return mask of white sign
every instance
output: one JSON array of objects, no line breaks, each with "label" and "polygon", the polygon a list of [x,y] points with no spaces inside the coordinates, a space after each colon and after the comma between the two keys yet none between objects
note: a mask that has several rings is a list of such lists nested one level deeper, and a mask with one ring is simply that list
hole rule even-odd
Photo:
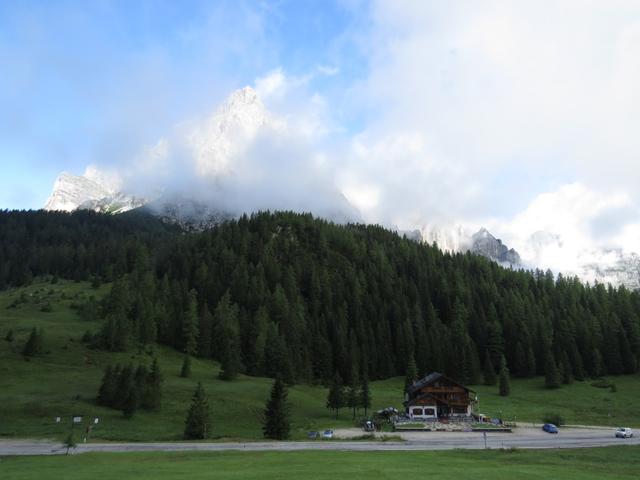
[{"label": "white sign", "polygon": [[99,418],[94,418],[94,424],[98,424],[99,422]]},{"label": "white sign", "polygon": [[60,423],[61,421],[61,417],[57,416],[59,417],[56,417],[55,421],[57,422],[55,423]]},{"label": "white sign", "polygon": [[82,417],[80,416],[74,416],[73,419],[73,423],[81,423],[82,421]]}]

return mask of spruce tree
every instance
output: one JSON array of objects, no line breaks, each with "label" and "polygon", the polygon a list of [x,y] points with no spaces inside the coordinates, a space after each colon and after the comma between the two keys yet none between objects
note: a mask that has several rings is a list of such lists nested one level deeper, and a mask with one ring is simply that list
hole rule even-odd
[{"label": "spruce tree", "polygon": [[484,380],[484,385],[490,386],[494,386],[497,382],[497,378],[495,370],[493,364],[492,358],[488,350],[487,350],[485,355],[485,359],[483,372]]},{"label": "spruce tree", "polygon": [[533,377],[537,374],[536,360],[533,348],[531,346],[528,348],[527,355],[527,371],[526,373],[527,377]]},{"label": "spruce tree", "polygon": [[357,408],[359,405],[359,388],[356,373],[355,375],[355,371],[352,375],[352,379],[346,393],[346,402],[348,407],[352,409],[353,417],[352,417],[355,421]]},{"label": "spruce tree", "polygon": [[128,364],[121,369],[118,374],[115,394],[113,395],[112,407],[121,410],[124,408],[126,402],[130,395],[130,391],[134,388],[134,374],[132,365]]},{"label": "spruce tree", "polygon": [[229,331],[229,336],[228,336],[221,360],[221,369],[218,377],[223,380],[234,380],[238,375],[242,367],[240,348],[240,340],[236,332]]},{"label": "spruce tree", "polygon": [[23,348],[22,353],[24,356],[29,357],[37,355],[41,355],[44,351],[43,339],[43,335],[42,330],[38,330],[35,328],[33,328],[28,339]]},{"label": "spruce tree", "polygon": [[182,321],[182,337],[183,351],[188,355],[196,355],[198,348],[198,333],[199,321],[198,317],[196,293],[194,289],[189,292],[189,300],[187,309],[183,312]]},{"label": "spruce tree", "polygon": [[408,392],[410,388],[417,379],[417,369],[414,356],[411,353],[406,369],[405,375],[404,392]]},{"label": "spruce tree", "polygon": [[573,373],[571,364],[566,353],[567,352],[563,352],[561,356],[561,378],[563,384],[569,384],[573,383],[574,378],[573,377]]},{"label": "spruce tree", "polygon": [[549,389],[554,389],[560,387],[561,378],[552,352],[548,350],[546,355],[545,364],[545,387]]},{"label": "spruce tree", "polygon": [[359,407],[363,408],[366,416],[367,416],[367,411],[371,408],[372,400],[369,384],[368,380],[367,375],[363,375],[360,389],[359,402]]},{"label": "spruce tree", "polygon": [[122,370],[118,384],[117,400],[117,408],[121,409],[125,418],[131,418],[134,414],[138,407],[138,390],[136,384],[136,377],[131,363]]},{"label": "spruce tree", "polygon": [[326,407],[331,410],[335,410],[336,414],[336,418],[338,418],[340,408],[345,407],[345,400],[344,389],[340,375],[336,373],[332,383],[329,390],[327,398]]},{"label": "spruce tree", "polygon": [[197,439],[206,439],[210,434],[211,427],[210,422],[210,415],[207,398],[201,383],[199,382],[192,398],[192,402],[185,421],[184,439],[188,440]]},{"label": "spruce tree", "polygon": [[499,392],[500,396],[509,396],[510,392],[510,388],[509,369],[508,370],[506,359],[504,355],[502,355],[501,359],[499,379]]},{"label": "spruce tree", "polygon": [[191,358],[188,354],[184,356],[184,357],[180,373],[180,377],[185,378],[186,378],[190,377],[191,373]]},{"label": "spruce tree", "polygon": [[279,440],[283,440],[289,438],[290,426],[290,407],[287,399],[288,395],[286,384],[278,377],[274,382],[269,399],[266,404],[264,412],[263,434],[265,438]]},{"label": "spruce tree", "polygon": [[145,395],[144,399],[142,401],[142,407],[149,410],[155,411],[160,410],[162,401],[162,383],[163,381],[162,376],[157,358],[155,358],[152,364],[147,380]]},{"label": "spruce tree", "polygon": [[139,397],[138,390],[133,383],[131,387],[128,391],[127,394],[122,403],[122,408],[123,416],[128,419],[133,417],[138,408],[139,404]]},{"label": "spruce tree", "polygon": [[103,406],[111,407],[113,404],[118,382],[117,372],[110,364],[106,369],[98,392],[97,403]]}]

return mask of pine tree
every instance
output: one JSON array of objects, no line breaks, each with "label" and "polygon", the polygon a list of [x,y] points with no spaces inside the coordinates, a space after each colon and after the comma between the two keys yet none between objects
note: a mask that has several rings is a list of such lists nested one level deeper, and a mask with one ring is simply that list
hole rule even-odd
[{"label": "pine tree", "polygon": [[561,378],[552,352],[548,350],[545,361],[545,387],[551,389],[560,387],[560,382]]},{"label": "pine tree", "polygon": [[195,289],[189,292],[189,301],[187,310],[183,313],[182,326],[182,337],[183,351],[188,355],[194,355],[197,353],[198,345],[198,330],[199,322],[197,308],[197,302]]},{"label": "pine tree", "polygon": [[147,379],[147,383],[145,391],[145,395],[142,401],[142,408],[154,411],[160,410],[162,402],[162,383],[163,381],[162,376],[157,358],[155,358],[153,362]]},{"label": "pine tree", "polygon": [[506,358],[502,355],[501,359],[499,379],[499,392],[500,396],[509,396],[510,390],[509,370],[507,366]]},{"label": "pine tree", "polygon": [[138,407],[138,390],[136,387],[136,378],[133,366],[130,364],[123,368],[118,379],[117,392],[114,398],[114,402],[113,406],[122,410],[123,414],[126,418],[131,418],[134,414]]},{"label": "pine tree", "polygon": [[287,399],[288,395],[287,389],[285,383],[278,377],[274,382],[269,400],[267,401],[264,412],[263,434],[265,438],[280,440],[289,439],[290,425],[290,407]]},{"label": "pine tree", "polygon": [[207,398],[201,383],[199,382],[192,398],[192,402],[185,421],[184,440],[198,439],[206,439],[210,434],[211,427],[210,420],[210,416]]},{"label": "pine tree", "polygon": [[496,373],[494,369],[492,358],[488,350],[487,350],[485,355],[485,359],[483,372],[484,380],[484,385],[490,386],[494,386],[497,382],[497,378]]},{"label": "pine tree", "polygon": [[234,380],[238,375],[242,367],[240,347],[239,343],[240,340],[236,332],[229,331],[229,336],[228,336],[221,360],[221,369],[218,377],[223,380]]},{"label": "pine tree", "polygon": [[113,405],[114,399],[116,392],[118,381],[117,374],[119,372],[110,365],[106,369],[98,392],[97,403],[100,405],[109,407]]},{"label": "pine tree", "polygon": [[132,365],[130,364],[123,367],[119,372],[115,395],[113,397],[112,407],[118,409],[123,410],[127,401],[130,400],[130,394],[134,387],[134,374]]},{"label": "pine tree", "polygon": [[340,375],[336,372],[333,382],[330,387],[327,398],[326,407],[331,410],[335,410],[336,414],[337,419],[339,414],[339,409],[345,406],[345,400],[344,389]]},{"label": "pine tree", "polygon": [[359,402],[359,407],[363,408],[365,412],[365,416],[367,416],[367,412],[371,407],[372,401],[370,389],[368,380],[367,375],[363,375],[360,389]]},{"label": "pine tree", "polygon": [[44,352],[43,337],[42,330],[38,330],[35,328],[33,328],[28,339],[23,348],[22,354],[27,357],[35,356],[40,355]]},{"label": "pine tree", "polygon": [[404,388],[404,392],[408,392],[410,388],[417,379],[417,369],[414,356],[411,353],[406,369]]},{"label": "pine tree", "polygon": [[348,407],[352,409],[353,417],[354,421],[356,417],[356,410],[359,405],[359,388],[356,373],[355,375],[355,371],[352,375],[352,379],[346,393],[346,402]]},{"label": "pine tree", "polygon": [[527,369],[526,373],[527,377],[533,377],[537,374],[536,360],[533,348],[531,346],[528,348],[527,355]]},{"label": "pine tree", "polygon": [[180,374],[180,377],[185,378],[187,378],[191,376],[191,358],[189,354],[185,355],[183,361]]},{"label": "pine tree", "polygon": [[561,356],[561,376],[563,384],[569,384],[573,383],[574,378],[573,377],[573,373],[571,364],[566,353],[567,352],[563,352]]},{"label": "pine tree", "polygon": [[138,390],[133,383],[122,403],[122,408],[123,416],[128,419],[133,417],[138,408],[139,399]]},{"label": "pine tree", "polygon": [[14,336],[13,330],[11,329],[10,328],[5,337],[5,341],[9,342],[13,342]]}]

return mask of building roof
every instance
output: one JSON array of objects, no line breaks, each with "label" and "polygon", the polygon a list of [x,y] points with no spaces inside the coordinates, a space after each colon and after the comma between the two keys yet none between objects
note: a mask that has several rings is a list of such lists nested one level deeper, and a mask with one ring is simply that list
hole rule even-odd
[{"label": "building roof", "polygon": [[418,390],[428,385],[429,385],[442,378],[463,388],[468,391],[475,392],[467,387],[456,381],[438,372],[434,372],[427,375],[421,379],[413,383],[413,384],[409,389],[409,393],[413,393]]}]

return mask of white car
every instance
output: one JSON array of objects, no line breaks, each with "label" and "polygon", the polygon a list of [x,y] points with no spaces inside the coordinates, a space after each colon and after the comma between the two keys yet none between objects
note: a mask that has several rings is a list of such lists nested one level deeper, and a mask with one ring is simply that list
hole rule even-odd
[{"label": "white car", "polygon": [[616,429],[615,433],[615,437],[618,438],[629,438],[633,437],[633,433],[632,429],[628,428],[620,427]]},{"label": "white car", "polygon": [[325,430],[323,433],[323,438],[328,439],[334,438],[333,437],[333,430]]}]

